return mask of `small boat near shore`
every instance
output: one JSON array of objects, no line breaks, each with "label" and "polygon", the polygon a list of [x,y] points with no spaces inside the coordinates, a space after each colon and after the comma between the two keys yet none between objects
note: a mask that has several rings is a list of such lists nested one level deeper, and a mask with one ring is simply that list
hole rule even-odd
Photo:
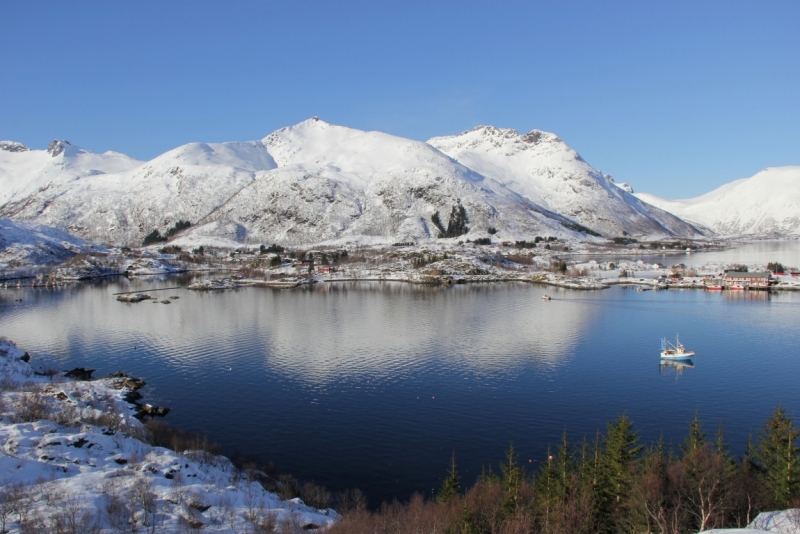
[{"label": "small boat near shore", "polygon": [[546,294],[541,297],[543,301],[549,301],[553,299],[548,295],[547,296]]},{"label": "small boat near shore", "polygon": [[661,350],[660,355],[662,359],[669,360],[689,360],[696,355],[694,351],[686,350],[684,346],[680,342],[678,337],[676,334],[676,342],[674,345],[665,338],[661,338]]}]

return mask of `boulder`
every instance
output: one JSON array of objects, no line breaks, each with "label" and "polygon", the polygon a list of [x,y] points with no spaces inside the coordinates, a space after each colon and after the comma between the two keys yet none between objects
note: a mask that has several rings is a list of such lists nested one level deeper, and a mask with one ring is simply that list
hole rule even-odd
[{"label": "boulder", "polygon": [[92,379],[92,373],[96,370],[92,369],[86,369],[82,367],[77,367],[65,373],[64,377],[83,381],[87,381]]}]

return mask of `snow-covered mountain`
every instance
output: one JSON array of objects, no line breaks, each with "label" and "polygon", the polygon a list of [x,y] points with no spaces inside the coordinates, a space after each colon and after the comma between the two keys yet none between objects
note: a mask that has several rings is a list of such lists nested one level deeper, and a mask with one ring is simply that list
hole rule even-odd
[{"label": "snow-covered mountain", "polygon": [[0,272],[0,279],[5,274],[11,275],[12,273],[30,266],[61,262],[77,254],[93,252],[104,252],[102,248],[57,229],[34,223],[13,221],[0,218]]},{"label": "snow-covered mountain", "polygon": [[700,230],[641,201],[611,183],[554,135],[535,131],[520,137],[514,131],[483,127],[452,138],[436,138],[427,143],[335,125],[314,118],[270,134],[261,141],[184,145],[144,163],[114,152],[98,154],[55,140],[46,151],[32,150],[13,142],[0,142],[0,216],[48,224],[97,243],[137,245],[154,229],[163,234],[178,221],[189,221],[194,225],[181,236],[188,241],[276,242],[290,245],[342,240],[383,243],[434,238],[440,233],[431,220],[437,211],[444,227],[453,208],[462,205],[469,220],[467,238],[487,237],[490,226],[498,230],[496,237],[505,240],[529,239],[538,234],[587,239],[587,229],[607,235],[697,235]]},{"label": "snow-covered mountain", "polygon": [[99,154],[79,148],[66,141],[53,140],[47,150],[31,150],[23,144],[11,141],[0,141],[0,206],[26,197],[37,190],[45,190],[57,184],[65,184],[84,177],[121,172],[139,166],[144,163],[121,153],[109,151]]},{"label": "snow-covered mountain", "polygon": [[213,211],[254,180],[256,172],[275,167],[274,161],[259,141],[242,143],[188,144],[169,151],[152,160],[112,174],[89,174],[74,178],[67,172],[51,171],[56,176],[45,186],[34,190],[22,198],[17,197],[0,207],[3,216],[35,221],[64,229],[74,234],[96,242],[131,245],[139,245],[145,235],[155,229],[164,231],[180,220],[197,221]]},{"label": "snow-covered mountain", "polygon": [[672,215],[643,202],[584,161],[579,154],[554,134],[537,130],[522,134],[512,129],[481,126],[454,136],[431,138],[428,143],[480,174],[493,179],[537,204],[575,220],[583,225],[608,236],[660,234],[689,236],[699,234],[700,230]]},{"label": "snow-covered mountain", "polygon": [[288,243],[306,243],[342,239],[409,241],[436,237],[438,231],[430,219],[438,211],[445,226],[452,208],[460,204],[466,209],[471,230],[467,237],[487,236],[487,229],[494,226],[505,239],[529,237],[535,235],[559,235],[576,234],[572,221],[549,212],[493,181],[461,165],[427,144],[378,132],[369,132],[329,124],[318,119],[311,119],[294,126],[280,129],[262,140],[279,167],[265,172],[202,222],[210,223],[192,232],[209,232],[209,228],[232,237],[246,233],[253,238]]},{"label": "snow-covered mountain", "polygon": [[668,200],[646,193],[635,194],[641,199],[683,218],[706,226],[723,235],[771,234],[786,235],[800,235],[800,166],[782,167],[767,168],[751,177],[734,181],[704,195],[695,198],[682,200]]}]

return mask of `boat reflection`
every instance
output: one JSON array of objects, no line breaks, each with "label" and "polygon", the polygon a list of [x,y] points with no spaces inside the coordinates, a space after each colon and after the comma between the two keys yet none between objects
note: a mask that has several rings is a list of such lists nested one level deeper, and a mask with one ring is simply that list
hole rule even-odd
[{"label": "boat reflection", "polygon": [[692,359],[675,361],[677,360],[666,360],[662,359],[660,362],[660,374],[663,375],[675,374],[676,379],[681,376],[686,369],[690,369],[695,367]]}]

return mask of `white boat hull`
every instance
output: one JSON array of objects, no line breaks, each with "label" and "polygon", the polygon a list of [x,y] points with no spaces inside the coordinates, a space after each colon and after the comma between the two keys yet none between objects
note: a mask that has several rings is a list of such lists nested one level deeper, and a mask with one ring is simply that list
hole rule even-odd
[{"label": "white boat hull", "polygon": [[686,351],[681,353],[669,351],[661,351],[661,359],[672,360],[688,360],[695,356],[695,351]]}]

